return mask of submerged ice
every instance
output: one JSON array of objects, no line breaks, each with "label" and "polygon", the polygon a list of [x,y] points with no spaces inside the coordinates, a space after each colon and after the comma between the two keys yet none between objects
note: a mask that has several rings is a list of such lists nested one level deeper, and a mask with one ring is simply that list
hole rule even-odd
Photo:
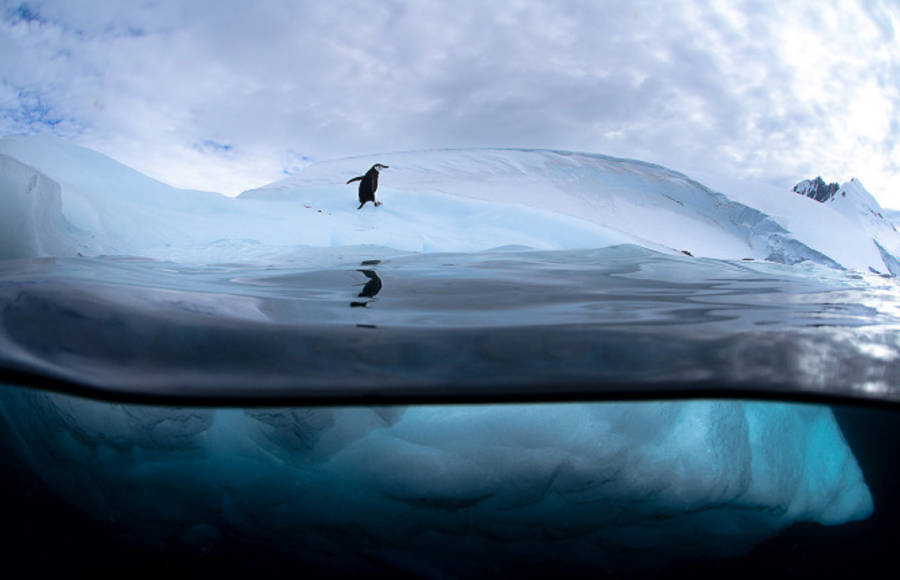
[{"label": "submerged ice", "polygon": [[[763,331],[778,326],[776,308],[754,318],[754,307],[727,301],[759,278],[759,303],[782,300],[776,277],[745,268],[739,260],[766,260],[790,271],[788,278],[825,277],[845,269],[897,273],[900,235],[860,184],[851,181],[828,205],[787,192],[778,200],[745,189],[730,198],[680,174],[646,163],[568,152],[491,150],[408,153],[315,164],[297,176],[233,198],[171,188],[90,151],[47,138],[0,139],[0,239],[3,363],[40,366],[111,389],[154,377],[171,390],[209,384],[213,367],[254,389],[279,370],[298,385],[314,367],[319,386],[357,375],[376,394],[379,385],[412,384],[426,376],[468,377],[469,384],[503,384],[502,367],[539,351],[548,377],[583,371],[596,378],[598,364],[639,380],[652,375],[653,356],[618,357],[615,328],[657,332],[653,343],[685,347],[668,358],[687,384],[703,361],[738,363],[746,377],[775,376],[784,369],[752,369],[761,348],[780,349]],[[0,404],[5,430],[34,474],[93,517],[119,523],[141,541],[214,544],[228,540],[268,543],[337,569],[397,569],[432,575],[476,572],[483,561],[533,561],[610,569],[661,565],[667,558],[740,552],[796,521],[838,524],[867,517],[874,507],[864,478],[829,409],[817,406],[735,401],[520,405],[221,409],[121,405],[4,386]],[[616,247],[590,260],[637,262],[602,274],[544,259],[537,286],[565,290],[580,273],[576,306],[557,310],[534,297],[517,311],[508,292],[524,281],[477,274],[506,260],[485,252],[501,246],[547,250]],[[428,291],[454,289],[441,274],[402,278],[402,259],[383,290],[333,290],[333,275],[372,281],[359,259],[425,252],[462,262],[473,255],[466,303],[437,311]],[[488,299],[508,301],[489,321],[520,341],[458,341],[469,360],[440,356],[440,332],[460,326],[479,327],[477,310]],[[378,188],[383,207],[356,210],[355,189],[343,183],[378,160],[392,167]],[[877,335],[882,361],[866,384],[894,387],[897,326]],[[817,381],[834,370],[815,335],[805,351],[763,361],[792,360]],[[589,322],[575,343],[541,331],[535,312],[572,326]],[[714,356],[699,349],[738,316],[733,311],[749,312]],[[360,346],[359,328],[383,338],[378,357]],[[803,325],[808,332],[849,313],[837,309]],[[414,325],[431,326],[428,341],[402,334]],[[678,325],[694,324],[696,332],[679,340]],[[224,271],[225,284],[203,276],[210,271]],[[593,287],[611,281],[623,283],[621,291]],[[403,325],[389,310],[406,307]],[[561,367],[575,354],[584,366]],[[298,351],[312,364],[297,369]],[[59,258],[52,269],[37,259]],[[697,357],[682,365],[680,352]],[[336,275],[334,265],[354,263]]]},{"label": "submerged ice", "polygon": [[0,393],[0,413],[32,469],[68,499],[101,520],[116,521],[143,540],[159,544],[199,542],[211,550],[223,539],[271,543],[320,564],[362,570],[386,566],[429,575],[484,572],[484,563],[515,568],[517,560],[551,563],[567,568],[654,569],[672,558],[738,554],[779,529],[800,520],[836,524],[869,516],[873,504],[861,472],[829,409],[819,406],[735,401],[343,408],[181,409],[116,405],[6,387]]}]

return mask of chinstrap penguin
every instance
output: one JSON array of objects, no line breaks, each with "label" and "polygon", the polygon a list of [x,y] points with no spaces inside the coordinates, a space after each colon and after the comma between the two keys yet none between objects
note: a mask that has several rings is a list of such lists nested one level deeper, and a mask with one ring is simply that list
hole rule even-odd
[{"label": "chinstrap penguin", "polygon": [[389,168],[389,166],[378,163],[376,163],[362,176],[355,177],[349,180],[347,184],[360,180],[358,195],[360,203],[358,209],[361,209],[365,203],[371,201],[376,206],[380,206],[382,203],[375,200],[375,195],[378,185],[379,170]]}]

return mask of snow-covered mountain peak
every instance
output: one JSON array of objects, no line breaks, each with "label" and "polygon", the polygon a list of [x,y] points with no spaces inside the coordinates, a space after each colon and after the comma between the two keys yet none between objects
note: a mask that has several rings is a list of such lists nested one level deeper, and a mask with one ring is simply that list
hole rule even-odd
[{"label": "snow-covered mountain peak", "polygon": [[844,236],[846,231],[854,231],[863,233],[871,239],[872,245],[868,252],[872,255],[879,255],[885,267],[881,268],[870,263],[869,269],[880,272],[885,269],[893,275],[900,275],[900,267],[896,257],[900,252],[900,236],[890,216],[867,190],[859,179],[853,178],[842,185],[835,183],[826,184],[820,177],[799,182],[792,190],[818,202],[824,207],[842,218],[833,229],[835,236],[839,241]]},{"label": "snow-covered mountain peak", "polygon": [[793,189],[795,192],[830,206],[849,218],[864,223],[895,230],[884,210],[873,196],[866,189],[860,180],[855,177],[841,185],[837,183],[825,183],[821,177],[800,181]]},{"label": "snow-covered mountain peak", "polygon": [[895,232],[892,222],[888,220],[882,207],[857,178],[853,178],[848,182],[844,183],[829,202],[839,211],[852,218],[863,218],[866,223],[876,224],[880,227],[886,227]]}]

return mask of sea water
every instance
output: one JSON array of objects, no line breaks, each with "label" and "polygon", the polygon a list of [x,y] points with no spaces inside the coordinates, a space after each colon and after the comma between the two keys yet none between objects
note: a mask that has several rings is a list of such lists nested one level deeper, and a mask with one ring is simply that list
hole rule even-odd
[{"label": "sea water", "polygon": [[[892,543],[881,524],[894,517],[885,458],[898,441],[893,415],[809,403],[897,403],[900,295],[895,279],[816,266],[699,259],[619,246],[592,250],[538,251],[513,246],[477,253],[405,254],[379,246],[297,251],[285,260],[200,265],[111,256],[0,262],[0,366],[7,386],[0,390],[4,460],[17,477],[6,481],[7,512],[23,531],[13,548],[20,559],[41,569],[53,561],[39,558],[79,538],[67,556],[84,566],[98,560],[125,572],[135,558],[159,562],[163,556],[221,573],[303,566],[315,573],[373,572],[441,577],[564,570],[569,573],[702,574],[755,570],[803,556],[809,569],[831,571],[867,560],[854,552]],[[821,553],[830,542],[844,547],[845,559]]]},{"label": "sea water", "polygon": [[748,261],[733,262],[666,255],[632,245],[590,250],[537,251],[513,247],[478,253],[402,254],[380,247],[298,252],[295,258],[272,263],[192,265],[122,257],[32,259],[0,262],[0,300],[3,306],[0,364],[8,376],[83,393],[123,398],[238,401],[289,400],[296,402],[415,399],[420,401],[603,398],[746,392],[749,397],[775,392],[789,398],[815,397],[900,399],[897,359],[900,348],[900,291],[894,279],[803,264],[794,266]]}]

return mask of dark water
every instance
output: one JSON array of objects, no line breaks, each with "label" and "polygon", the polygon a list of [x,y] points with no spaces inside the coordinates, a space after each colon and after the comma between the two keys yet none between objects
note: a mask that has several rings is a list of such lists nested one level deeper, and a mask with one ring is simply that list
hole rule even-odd
[{"label": "dark water", "polygon": [[208,404],[482,401],[599,398],[651,398],[687,395],[720,396],[771,396],[806,399],[899,401],[900,288],[893,279],[856,275],[820,267],[789,267],[757,262],[724,262],[663,255],[638,247],[622,246],[597,250],[540,252],[511,249],[484,253],[395,256],[376,250],[294,264],[189,266],[121,258],[46,260],[0,263],[0,367],[4,381],[124,400]]},{"label": "dark water", "polygon": [[[106,461],[116,453],[135,486],[132,501],[140,505],[164,482],[155,478],[155,465],[183,463],[185,477],[195,477],[209,459],[195,447],[143,447],[52,425],[83,422],[121,430],[122,417],[144,416],[135,437],[164,439],[205,413],[266,413],[272,406],[292,416],[317,417],[321,409],[297,405],[359,405],[700,398],[785,400],[829,403],[872,492],[876,509],[868,519],[841,525],[795,524],[733,556],[692,554],[650,569],[654,578],[842,577],[879,574],[895,560],[900,510],[895,491],[900,435],[900,291],[894,280],[815,267],[701,260],[625,246],[600,250],[539,252],[511,248],[478,254],[433,254],[406,256],[373,248],[264,265],[224,264],[198,266],[115,257],[0,262],[0,382],[19,386],[2,388],[3,401],[41,399],[47,392],[64,391],[101,400],[77,417],[41,404],[6,408],[35,414],[0,426],[0,513],[4,514],[3,556],[10,566],[40,574],[67,574],[77,570],[105,576],[183,572],[224,577],[295,573],[313,577],[358,575],[358,570],[322,564],[342,559],[338,553],[298,559],[291,548],[245,531],[265,528],[266,521],[245,521],[242,535],[210,530],[200,523],[166,531],[121,517],[90,513],[60,492],[69,477],[79,482],[78,461]],[[522,577],[623,575],[621,567],[582,569],[566,555],[554,559],[559,540],[548,533],[533,559],[493,571]],[[352,533],[328,541],[365,555],[380,539]],[[416,566],[381,567],[380,562],[366,572],[415,577]],[[43,436],[55,441],[42,465],[29,450]],[[110,468],[109,481],[95,480],[98,498],[111,491],[118,475]],[[22,435],[31,423],[49,426],[26,445]],[[178,494],[158,510],[196,502]],[[652,551],[628,553],[630,560],[653,559]],[[447,511],[467,509],[461,505],[416,506]],[[229,453],[238,458],[247,451],[235,444]],[[490,567],[477,569],[477,575],[493,577]],[[390,425],[392,410],[377,412]],[[202,489],[186,479],[182,490]]]}]

